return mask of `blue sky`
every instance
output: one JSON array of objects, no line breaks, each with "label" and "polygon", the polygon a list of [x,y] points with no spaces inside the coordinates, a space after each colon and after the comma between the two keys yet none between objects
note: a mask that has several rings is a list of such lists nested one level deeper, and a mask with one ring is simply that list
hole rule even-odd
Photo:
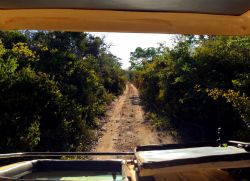
[{"label": "blue sky", "polygon": [[159,43],[165,43],[167,47],[172,45],[172,39],[173,35],[165,34],[155,34],[135,33],[107,33],[97,32],[95,33],[91,33],[91,34],[102,37],[104,36],[105,37],[105,41],[106,43],[111,45],[110,49],[111,53],[115,55],[120,58],[121,58],[121,61],[123,69],[127,69],[128,68],[130,64],[129,63],[130,52],[132,52],[138,47],[146,48],[151,47],[157,47]]}]

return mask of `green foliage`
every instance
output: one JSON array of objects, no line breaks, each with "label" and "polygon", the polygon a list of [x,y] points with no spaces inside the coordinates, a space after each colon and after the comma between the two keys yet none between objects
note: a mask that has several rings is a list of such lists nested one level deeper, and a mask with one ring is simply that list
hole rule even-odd
[{"label": "green foliage", "polygon": [[229,139],[239,138],[246,141],[250,141],[249,132],[249,108],[250,78],[249,74],[250,70],[250,37],[219,37],[179,36],[173,48],[161,48],[163,51],[151,60],[146,60],[130,72],[130,76],[139,88],[142,99],[147,108],[159,115],[167,117],[171,124],[181,132],[183,141],[195,141],[216,139],[216,131],[218,127],[222,127],[224,138]]},{"label": "green foliage", "polygon": [[27,128],[26,132],[22,137],[21,135],[20,140],[24,142],[26,146],[27,144],[31,150],[36,146],[39,144],[40,140],[40,123],[37,121],[35,121],[31,123],[30,127]]},{"label": "green foliage", "polygon": [[239,113],[242,119],[250,129],[250,100],[243,92],[243,95],[241,95],[239,91],[230,90],[230,89],[226,91],[220,90],[216,88],[214,89],[207,89],[208,95],[214,99],[215,100],[216,100],[221,97],[225,99],[227,102],[231,104],[234,109]]},{"label": "green foliage", "polygon": [[97,125],[96,119],[104,113],[105,107],[112,97],[110,94],[119,95],[123,90],[125,86],[124,72],[121,69],[117,58],[110,54],[106,48],[104,42],[99,38],[83,33],[53,32],[25,32],[25,35],[18,32],[0,32],[0,142],[0,152],[33,151],[82,151],[88,149],[94,137],[92,131]]},{"label": "green foliage", "polygon": [[147,62],[151,62],[153,59],[154,58],[161,54],[163,50],[163,46],[161,43],[160,46],[157,48],[151,47],[144,49],[140,48],[142,47],[137,47],[135,51],[130,53],[130,65],[131,63],[130,69],[139,69],[143,64]]},{"label": "green foliage", "polygon": [[164,116],[160,116],[155,113],[151,112],[147,112],[147,114],[145,116],[146,120],[149,120],[150,124],[157,130],[159,131],[166,132],[174,138],[178,140],[179,138],[178,132],[177,132],[176,128],[174,128],[169,119],[167,118],[169,117]]}]

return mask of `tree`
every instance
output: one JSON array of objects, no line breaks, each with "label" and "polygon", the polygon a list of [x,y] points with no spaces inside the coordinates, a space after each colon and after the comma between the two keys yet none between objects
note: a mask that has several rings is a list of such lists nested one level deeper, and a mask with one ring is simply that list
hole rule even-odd
[{"label": "tree", "polygon": [[[174,47],[170,49],[165,48],[163,52],[153,58],[145,63],[139,61],[139,65],[135,68],[133,66],[133,78],[139,88],[142,99],[147,108],[151,111],[156,113],[160,116],[167,117],[171,122],[180,132],[184,141],[191,140],[195,141],[202,140],[215,140],[217,128],[222,127],[225,139],[233,139],[235,138],[247,141],[250,141],[249,127],[249,92],[250,52],[249,45],[250,41],[249,37],[210,37],[183,36],[178,37]],[[137,52],[131,54],[138,55]],[[140,57],[131,57],[140,59]]]},{"label": "tree", "polygon": [[123,90],[125,86],[125,82],[124,73],[120,66],[119,60],[108,51],[104,42],[100,38],[84,33],[33,31],[18,32],[0,32],[0,138],[0,152],[33,151],[82,151],[87,150],[95,138],[92,131],[98,125],[97,118],[103,115],[105,107],[113,95],[119,95]]}]

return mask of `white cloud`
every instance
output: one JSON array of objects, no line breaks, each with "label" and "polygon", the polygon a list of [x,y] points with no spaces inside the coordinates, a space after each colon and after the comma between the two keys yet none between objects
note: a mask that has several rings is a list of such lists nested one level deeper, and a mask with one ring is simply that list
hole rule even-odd
[{"label": "white cloud", "polygon": [[97,32],[95,33],[91,33],[91,34],[102,37],[105,36],[105,40],[107,44],[111,44],[110,50],[112,54],[116,55],[117,57],[121,58],[122,68],[126,69],[130,66],[129,61],[130,56],[130,52],[132,52],[138,47],[146,48],[151,47],[157,47],[159,43],[165,43],[167,47],[172,45],[172,43],[171,39],[173,35],[165,34],[156,34],[136,33],[107,33]]}]

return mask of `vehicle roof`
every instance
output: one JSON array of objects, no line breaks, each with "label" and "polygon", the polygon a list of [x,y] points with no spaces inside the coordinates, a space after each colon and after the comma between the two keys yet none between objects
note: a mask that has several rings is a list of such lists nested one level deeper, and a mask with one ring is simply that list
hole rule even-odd
[{"label": "vehicle roof", "polygon": [[1,0],[0,3],[0,7],[3,9],[20,9],[24,8],[35,9],[47,8],[60,9],[77,9],[100,10],[111,10],[134,11],[162,12],[184,12],[213,14],[234,15],[240,15],[244,13],[249,10],[250,5],[249,0],[186,0],[76,0],[72,1],[68,0],[36,0],[38,1],[30,0],[11,0],[5,1]]},{"label": "vehicle roof", "polygon": [[50,30],[73,31],[95,31],[118,32],[133,32],[156,33],[172,33],[195,34],[230,35],[250,35],[250,0],[158,0],[69,0],[2,0],[0,3],[0,30],[23,29]]}]

